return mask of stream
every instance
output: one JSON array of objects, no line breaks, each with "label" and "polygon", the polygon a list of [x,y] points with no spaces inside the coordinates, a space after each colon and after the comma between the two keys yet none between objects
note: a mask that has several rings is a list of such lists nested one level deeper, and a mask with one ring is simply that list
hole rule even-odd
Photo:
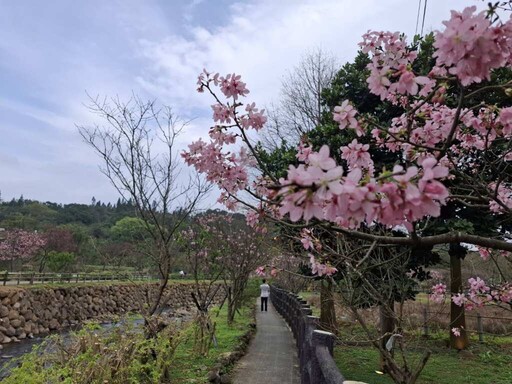
[{"label": "stream", "polygon": [[[0,350],[0,381],[9,376],[10,370],[15,367],[19,359],[24,355],[32,351],[33,347],[37,346],[44,342],[50,336],[58,334],[63,338],[64,343],[70,339],[70,335],[81,328],[81,326],[76,326],[72,327],[68,327],[59,331],[55,331],[45,335],[28,338],[16,342],[3,345],[3,349]],[[132,316],[121,321],[111,322],[102,322],[98,324],[104,330],[120,326],[125,322],[128,321],[135,326],[142,326],[144,323],[142,316]],[[186,317],[178,316],[172,316],[172,314],[166,311],[163,312],[166,313],[173,319],[180,321],[186,320]]]}]

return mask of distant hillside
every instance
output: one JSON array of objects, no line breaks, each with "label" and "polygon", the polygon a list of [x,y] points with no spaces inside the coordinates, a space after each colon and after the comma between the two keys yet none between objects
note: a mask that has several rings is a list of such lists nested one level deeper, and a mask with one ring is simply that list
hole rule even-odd
[{"label": "distant hillside", "polygon": [[106,204],[93,198],[90,205],[82,204],[61,204],[50,202],[42,202],[20,198],[5,202],[0,202],[0,227],[5,228],[21,228],[27,230],[44,230],[50,227],[69,224],[75,224],[88,227],[91,234],[97,237],[102,237],[102,233],[113,225],[120,219],[127,216],[135,217],[135,209],[131,201],[123,201],[119,199],[116,204],[112,205],[111,203]]}]

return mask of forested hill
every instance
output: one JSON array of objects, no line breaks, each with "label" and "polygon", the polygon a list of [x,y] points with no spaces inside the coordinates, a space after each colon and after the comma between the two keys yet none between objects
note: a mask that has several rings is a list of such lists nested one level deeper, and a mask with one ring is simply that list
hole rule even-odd
[{"label": "forested hill", "polygon": [[[0,269],[23,269],[42,272],[46,270],[57,271],[84,271],[85,266],[93,269],[97,266],[123,266],[143,270],[152,266],[151,261],[142,250],[147,234],[143,221],[136,216],[136,210],[132,202],[119,200],[114,204],[92,200],[90,204],[60,204],[25,199],[21,197],[7,202],[0,202],[0,229],[0,242],[7,241],[8,233],[15,233],[16,241],[23,238],[13,230],[24,230],[26,236],[31,235],[30,240],[22,239],[33,243],[36,236],[45,243],[44,247],[32,248],[21,255],[13,254],[10,247],[3,256],[0,251],[0,263],[4,260],[4,266],[0,265]],[[217,215],[232,215],[234,219],[245,222],[245,215],[237,214],[233,215],[221,210],[208,210],[195,213],[196,218],[213,213]],[[184,228],[191,223],[187,221],[182,224]],[[9,261],[6,265],[5,260]]]},{"label": "forested hill", "polygon": [[44,230],[50,227],[69,224],[77,224],[83,226],[89,227],[90,233],[100,238],[104,232],[122,218],[128,216],[135,216],[135,209],[131,201],[122,201],[120,198],[115,205],[110,203],[106,204],[93,198],[90,205],[82,204],[61,204],[49,202],[42,202],[22,198],[14,199],[8,202],[0,202],[0,227],[8,229],[11,228],[19,228],[27,230]]}]

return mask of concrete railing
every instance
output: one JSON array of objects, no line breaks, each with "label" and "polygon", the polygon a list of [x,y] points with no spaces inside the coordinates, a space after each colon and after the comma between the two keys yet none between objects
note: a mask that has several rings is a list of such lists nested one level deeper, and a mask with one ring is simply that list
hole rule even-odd
[{"label": "concrete railing", "polygon": [[312,316],[312,310],[305,300],[294,294],[275,287],[271,287],[271,299],[272,303],[276,309],[283,317],[290,327],[296,341],[300,364],[301,384],[336,384],[347,383],[338,369],[333,359],[333,350],[335,337],[332,333],[323,331],[317,329],[319,325],[319,318]]}]

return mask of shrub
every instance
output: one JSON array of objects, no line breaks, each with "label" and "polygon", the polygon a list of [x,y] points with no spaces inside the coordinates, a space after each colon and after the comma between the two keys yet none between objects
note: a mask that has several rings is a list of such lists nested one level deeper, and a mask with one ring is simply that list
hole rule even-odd
[{"label": "shrub", "polygon": [[20,360],[21,364],[18,368],[13,369],[9,377],[2,382],[9,384],[21,383],[32,384],[61,383],[107,383],[111,384],[162,383],[168,383],[174,353],[180,342],[179,331],[178,327],[174,324],[169,325],[154,338],[146,338],[141,328],[122,322],[109,329],[103,329],[97,325],[90,325],[73,335],[68,339],[64,339],[60,336],[52,337]]}]

